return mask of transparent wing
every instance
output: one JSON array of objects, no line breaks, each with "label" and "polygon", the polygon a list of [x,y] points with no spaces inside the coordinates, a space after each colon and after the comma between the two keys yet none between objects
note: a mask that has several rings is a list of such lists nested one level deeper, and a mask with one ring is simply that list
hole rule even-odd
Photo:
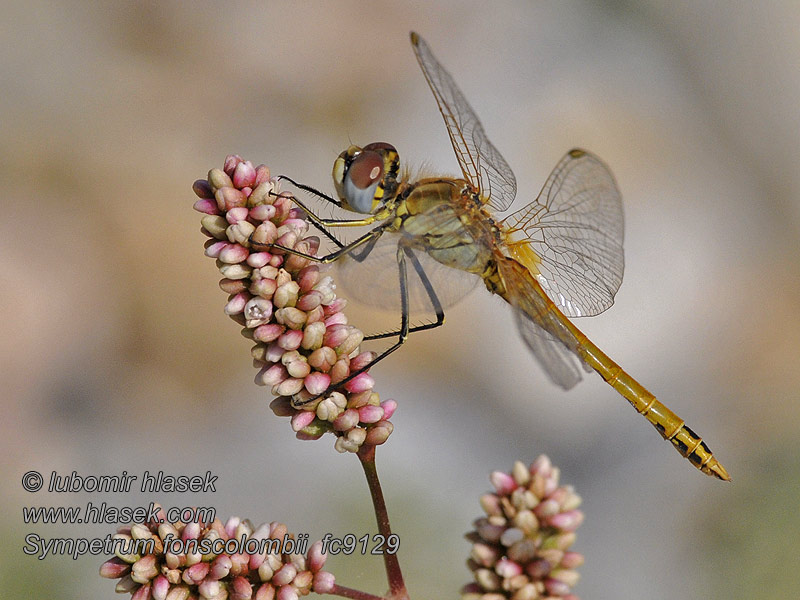
[{"label": "transparent wing", "polygon": [[565,325],[562,319],[547,301],[537,283],[526,268],[512,259],[501,257],[498,261],[498,267],[508,293],[508,300],[512,305],[521,336],[552,382],[566,390],[572,389],[582,378],[579,364],[588,372],[592,371],[580,358],[577,350],[580,343]]},{"label": "transparent wing", "polygon": [[563,158],[552,172],[536,200],[503,220],[503,227],[509,235],[508,247],[511,254],[530,269],[548,295],[564,314],[571,317],[596,315],[610,307],[621,284],[624,268],[623,240],[624,234],[621,196],[613,176],[605,164],[592,154],[574,148]]},{"label": "transparent wing", "polygon": [[498,211],[505,211],[512,203],[516,194],[516,179],[510,167],[500,153],[488,139],[478,118],[448,72],[439,63],[424,40],[417,33],[411,32],[411,41],[418,61],[433,93],[445,122],[455,153],[465,178],[478,190],[481,196],[493,208]]},{"label": "transparent wing", "polygon": [[[384,233],[365,257],[347,255],[336,262],[337,270],[335,281],[345,292],[342,296],[373,306],[399,312],[401,308],[397,252],[400,235],[395,233]],[[443,308],[452,306],[468,294],[480,281],[479,277],[445,266],[421,251],[413,252]],[[436,312],[424,281],[411,260],[406,260],[409,302],[411,315]]]}]

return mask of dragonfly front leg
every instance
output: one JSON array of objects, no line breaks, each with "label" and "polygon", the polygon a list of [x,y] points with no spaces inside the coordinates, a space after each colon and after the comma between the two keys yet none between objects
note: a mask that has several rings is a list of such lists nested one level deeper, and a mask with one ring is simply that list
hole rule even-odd
[{"label": "dragonfly front leg", "polygon": [[252,248],[261,248],[265,251],[272,249],[278,249],[290,254],[302,257],[314,262],[325,264],[331,263],[361,247],[378,238],[382,235],[388,225],[381,225],[374,228],[349,244],[344,245],[337,241],[339,248],[335,251],[322,257],[313,255],[280,245],[261,242],[255,239],[256,231],[249,236],[248,242]]}]

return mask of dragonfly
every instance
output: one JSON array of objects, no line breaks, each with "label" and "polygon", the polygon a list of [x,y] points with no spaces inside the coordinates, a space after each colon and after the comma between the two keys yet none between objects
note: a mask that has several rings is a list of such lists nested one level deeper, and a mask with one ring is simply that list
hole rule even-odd
[{"label": "dragonfly", "polygon": [[[400,330],[365,337],[365,340],[398,336],[396,343],[377,356],[371,366],[401,346],[412,333],[443,325],[444,309],[460,299],[478,280],[511,305],[523,340],[552,382],[567,391],[581,381],[581,369],[596,372],[632,405],[667,440],[700,471],[725,481],[731,478],[700,436],[583,334],[569,318],[598,315],[610,307],[622,281],[624,267],[622,198],[613,174],[601,160],[588,151],[573,148],[558,162],[535,201],[499,220],[493,214],[507,211],[516,197],[516,178],[507,162],[489,140],[477,116],[454,81],[419,34],[411,32],[411,43],[419,64],[441,112],[463,177],[427,177],[412,181],[410,175],[399,171],[399,154],[391,144],[381,142],[347,148],[334,162],[333,177],[338,199],[284,176],[292,185],[362,217],[354,219],[321,218],[293,196],[293,200],[308,213],[309,218],[338,248],[323,257],[282,249],[322,263],[344,262],[351,266],[343,270],[352,285],[361,285],[359,298],[386,306],[399,304],[401,319]],[[369,231],[346,245],[329,232],[327,228],[369,226]],[[424,304],[433,310],[436,320],[411,327],[409,311]],[[445,286],[436,285],[442,272],[456,273]],[[315,398],[294,398],[293,405],[300,406]],[[388,300],[381,288],[392,289],[395,301]],[[364,271],[367,265],[381,266]]]}]

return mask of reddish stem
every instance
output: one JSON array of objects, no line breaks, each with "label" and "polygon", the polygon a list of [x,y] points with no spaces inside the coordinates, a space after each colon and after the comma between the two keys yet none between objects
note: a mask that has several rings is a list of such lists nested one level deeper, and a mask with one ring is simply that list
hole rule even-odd
[{"label": "reddish stem", "polygon": [[379,596],[378,596],[336,584],[334,584],[334,587],[328,594],[341,596],[355,600],[385,600]]},{"label": "reddish stem", "polygon": [[[379,532],[386,541],[392,533],[387,510],[377,472],[375,461],[375,446],[369,445],[364,445],[359,450],[357,454],[365,474],[373,503]],[[402,573],[396,553],[383,552],[383,556],[389,584],[389,597],[393,600],[408,600],[408,594],[403,579]]]}]

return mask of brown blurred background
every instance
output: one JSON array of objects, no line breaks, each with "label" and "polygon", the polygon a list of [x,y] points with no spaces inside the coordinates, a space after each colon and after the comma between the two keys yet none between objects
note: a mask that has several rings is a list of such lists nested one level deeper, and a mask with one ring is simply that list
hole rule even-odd
[{"label": "brown blurred background", "polygon": [[[347,144],[389,140],[410,164],[457,172],[444,127],[408,43],[408,30],[419,30],[462,88],[519,180],[518,206],[532,198],[563,153],[576,145],[593,150],[613,168],[626,202],[626,275],[613,309],[578,326],[697,430],[732,473],[732,485],[699,474],[595,375],[567,394],[549,384],[527,353],[502,302],[478,291],[449,312],[445,328],[413,337],[406,348],[373,370],[382,397],[398,399],[394,436],[379,452],[379,465],[412,597],[453,598],[469,577],[463,564],[470,546],[462,537],[479,514],[478,495],[488,489],[488,472],[547,453],[584,498],[586,517],[575,547],[587,555],[577,592],[583,599],[786,598],[796,594],[800,564],[799,399],[800,263],[797,258],[800,180],[800,9],[796,3],[658,1],[556,2],[398,2],[105,3],[3,3],[0,41],[0,152],[4,183],[0,266],[2,389],[2,558],[2,597],[112,598],[114,583],[96,576],[102,557],[36,559],[22,555],[23,537],[103,537],[112,526],[24,526],[20,507],[28,505],[145,505],[155,498],[167,506],[200,505],[261,521],[280,520],[312,537],[375,531],[370,502],[355,457],[336,455],[330,435],[315,443],[295,441],[287,422],[271,415],[267,391],[254,385],[247,343],[221,309],[225,300],[213,262],[204,257],[190,184],[233,152],[328,191],[331,162]],[[149,471],[220,474],[216,493],[199,496],[123,494],[27,494],[19,483],[24,471],[96,474]],[[382,594],[385,588],[381,564],[376,560],[340,556],[329,563],[342,584]],[[369,311],[353,306],[352,322]]]}]

